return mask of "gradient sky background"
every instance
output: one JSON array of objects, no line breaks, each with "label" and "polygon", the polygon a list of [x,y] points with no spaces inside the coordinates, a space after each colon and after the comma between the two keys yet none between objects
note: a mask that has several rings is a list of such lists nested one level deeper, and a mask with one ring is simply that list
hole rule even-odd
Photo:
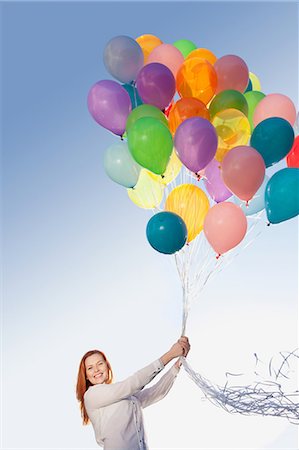
[{"label": "gradient sky background", "polygon": [[[110,360],[117,380],[121,380],[162,355],[181,334],[181,289],[178,276],[168,258],[155,252],[146,242],[145,229],[150,213],[136,207],[128,199],[125,189],[109,180],[103,171],[102,152],[118,139],[96,124],[87,112],[86,101],[88,90],[95,81],[112,78],[103,67],[102,54],[105,45],[112,37],[123,34],[133,37],[148,33],[154,34],[169,44],[183,37],[212,50],[217,56],[236,54],[244,58],[252,72],[260,77],[263,93],[279,92],[290,96],[298,107],[298,3],[182,2],[102,2],[8,2],[2,3],[3,61],[2,83],[3,113],[2,123],[3,139],[2,173],[3,179],[4,291],[3,314],[3,448],[76,449],[98,448],[91,427],[83,427],[75,397],[75,385],[79,359],[90,348],[101,348]],[[253,371],[255,351],[265,364],[280,351],[292,350],[298,346],[297,272],[298,234],[297,219],[276,226],[265,227],[261,236],[224,271],[209,284],[190,313],[187,331],[191,343],[190,362],[194,369],[215,382],[225,383],[225,372]],[[297,448],[297,427],[282,419],[231,415],[202,400],[203,394],[182,370],[168,398],[144,411],[150,449],[257,448]]]}]

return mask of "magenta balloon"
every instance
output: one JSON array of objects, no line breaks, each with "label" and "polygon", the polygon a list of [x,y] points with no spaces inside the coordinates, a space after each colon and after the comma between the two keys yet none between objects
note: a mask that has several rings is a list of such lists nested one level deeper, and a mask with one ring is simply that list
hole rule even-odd
[{"label": "magenta balloon", "polygon": [[205,176],[204,183],[207,190],[209,194],[214,201],[218,203],[224,201],[232,196],[232,192],[228,190],[223,181],[221,175],[220,164],[217,160],[213,159],[205,168]]},{"label": "magenta balloon", "polygon": [[162,64],[158,63],[150,63],[142,68],[137,76],[136,83],[137,90],[140,97],[144,103],[153,105],[162,110],[168,106],[175,94],[176,86],[175,78],[169,68]]},{"label": "magenta balloon", "polygon": [[132,109],[132,106],[129,94],[121,85],[114,81],[110,80],[103,80],[94,84],[91,88],[88,94],[88,108],[90,113],[96,122],[113,133],[121,136],[125,130],[127,118]]},{"label": "magenta balloon", "polygon": [[200,117],[192,117],[182,122],[177,129],[174,139],[174,144],[177,155],[183,164],[190,170],[196,173],[207,166],[207,165],[214,157],[216,153],[218,142],[218,138],[214,127],[209,121]]}]

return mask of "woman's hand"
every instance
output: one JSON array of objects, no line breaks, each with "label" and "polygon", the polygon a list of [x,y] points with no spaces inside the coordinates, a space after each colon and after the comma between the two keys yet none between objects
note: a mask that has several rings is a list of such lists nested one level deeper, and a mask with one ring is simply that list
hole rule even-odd
[{"label": "woman's hand", "polygon": [[164,355],[161,357],[161,361],[162,361],[165,366],[168,362],[177,357],[184,356],[186,357],[190,349],[190,346],[188,338],[186,336],[182,336],[175,344],[173,344],[169,351]]}]

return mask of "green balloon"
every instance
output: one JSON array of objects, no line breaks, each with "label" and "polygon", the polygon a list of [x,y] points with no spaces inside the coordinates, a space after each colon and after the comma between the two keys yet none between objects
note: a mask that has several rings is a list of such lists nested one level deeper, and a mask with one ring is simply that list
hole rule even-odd
[{"label": "green balloon", "polygon": [[209,112],[212,119],[218,112],[223,111],[227,109],[236,109],[240,111],[247,116],[248,114],[248,106],[247,101],[245,97],[241,92],[234,90],[225,90],[216,95],[209,106]]},{"label": "green balloon", "polygon": [[155,118],[151,117],[142,117],[135,122],[128,130],[128,147],[135,161],[143,167],[151,171],[156,174],[161,175],[165,172],[169,159],[173,149],[173,141],[172,136],[167,126]]},{"label": "green balloon", "polygon": [[144,117],[151,117],[157,119],[168,127],[168,123],[167,119],[160,109],[159,109],[153,105],[143,104],[132,110],[127,119],[126,125],[126,129],[127,133],[128,131],[137,120]]},{"label": "green balloon", "polygon": [[248,119],[251,127],[251,131],[253,131],[254,127],[253,121],[253,117],[256,107],[258,104],[265,96],[266,95],[259,91],[249,91],[244,94],[248,104]]},{"label": "green balloon", "polygon": [[179,40],[174,43],[173,42],[173,46],[180,50],[184,57],[185,58],[194,50],[198,47],[192,42],[192,41],[184,39],[180,40]]}]

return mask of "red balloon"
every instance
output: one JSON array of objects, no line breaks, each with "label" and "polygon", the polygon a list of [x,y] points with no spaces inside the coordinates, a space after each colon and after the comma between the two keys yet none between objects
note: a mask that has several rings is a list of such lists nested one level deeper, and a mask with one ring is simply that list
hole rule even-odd
[{"label": "red balloon", "polygon": [[291,168],[299,168],[299,135],[295,138],[294,143],[292,149],[291,149],[286,158],[287,162],[287,166]]}]

